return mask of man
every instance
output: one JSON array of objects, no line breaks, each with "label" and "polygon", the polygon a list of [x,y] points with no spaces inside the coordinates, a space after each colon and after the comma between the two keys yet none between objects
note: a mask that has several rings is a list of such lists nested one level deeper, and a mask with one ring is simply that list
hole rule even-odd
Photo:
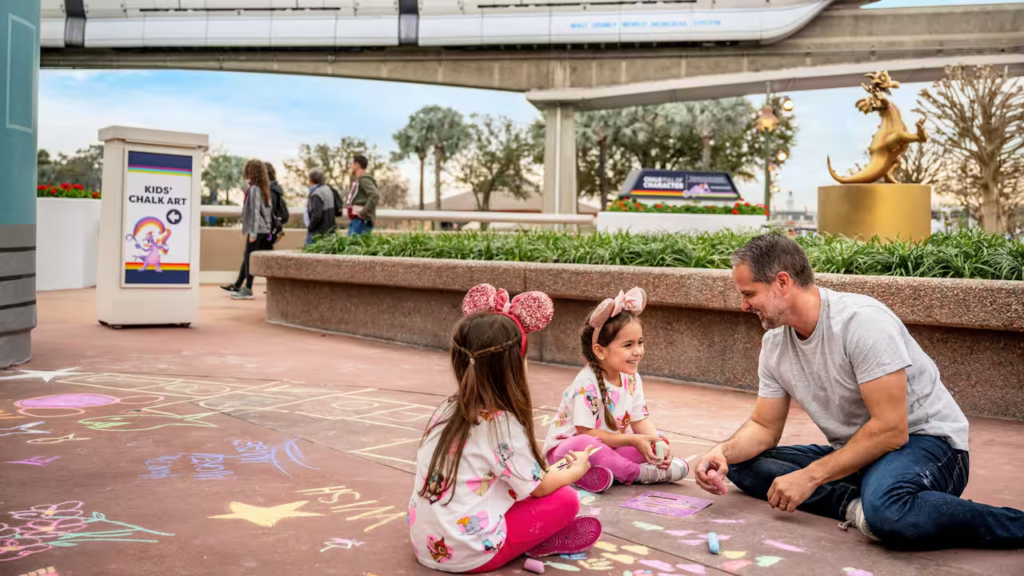
[{"label": "man", "polygon": [[350,221],[347,235],[352,236],[371,233],[374,226],[376,207],[380,196],[375,182],[371,176],[366,173],[368,166],[368,159],[362,155],[355,155],[350,163],[350,169],[353,181],[346,204]]},{"label": "man", "polygon": [[335,197],[331,188],[326,184],[323,170],[319,168],[312,168],[308,174],[310,189],[306,212],[307,237],[306,244],[310,244],[318,236],[323,234],[334,233],[336,229],[336,216]]},{"label": "man", "polygon": [[[766,330],[759,361],[759,394],[751,417],[731,438],[712,449],[696,466],[696,483],[714,495],[726,492],[721,477],[726,476],[745,493],[767,500],[772,507],[788,513],[798,509],[844,521],[841,528],[852,526],[892,547],[912,549],[959,547],[1024,547],[1024,512],[974,503],[959,498],[968,481],[968,421],[941,382],[938,369],[891,310],[873,298],[815,287],[812,268],[799,243],[780,234],[758,236],[733,254],[733,279],[742,297],[742,310],[757,314]],[[791,398],[796,399],[826,436],[831,446],[777,446],[786,422]]]},{"label": "man", "polygon": [[284,192],[280,185],[276,179],[276,171],[272,163],[266,162],[265,165],[267,169],[270,183],[272,198],[272,217],[270,241],[274,245],[285,235],[284,228],[290,217],[285,198]]}]

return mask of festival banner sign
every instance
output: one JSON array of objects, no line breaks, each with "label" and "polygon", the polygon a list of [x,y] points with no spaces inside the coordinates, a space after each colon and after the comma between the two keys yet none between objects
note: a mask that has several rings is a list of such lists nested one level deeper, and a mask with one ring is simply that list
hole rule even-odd
[{"label": "festival banner sign", "polygon": [[190,256],[192,156],[152,153],[128,150],[128,157],[123,208],[123,232],[124,236],[123,263],[124,272],[122,285],[128,287],[155,286],[171,287],[175,286],[188,287],[190,282]]},{"label": "festival banner sign", "polygon": [[722,172],[701,172],[649,169],[633,170],[624,184],[620,197],[655,200],[659,199],[705,201],[734,201],[739,199],[740,195],[728,173]]}]

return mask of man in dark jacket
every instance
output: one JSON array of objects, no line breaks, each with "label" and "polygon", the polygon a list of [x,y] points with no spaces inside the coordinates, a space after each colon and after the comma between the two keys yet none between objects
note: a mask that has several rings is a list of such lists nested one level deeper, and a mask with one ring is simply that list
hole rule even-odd
[{"label": "man in dark jacket", "polygon": [[311,187],[306,211],[307,219],[307,244],[311,243],[317,236],[327,233],[333,233],[336,229],[336,215],[334,195],[330,187],[326,184],[323,171],[319,168],[312,168],[308,176]]},{"label": "man in dark jacket", "polygon": [[272,244],[276,244],[284,235],[284,226],[290,218],[283,190],[276,179],[276,171],[271,163],[265,163],[270,181],[270,185],[272,198],[272,214],[270,240]]},{"label": "man in dark jacket", "polygon": [[368,160],[364,155],[355,155],[350,163],[350,168],[353,180],[346,204],[350,222],[348,230],[348,236],[372,233],[376,214],[376,207],[380,197],[376,183],[371,176],[367,174]]}]

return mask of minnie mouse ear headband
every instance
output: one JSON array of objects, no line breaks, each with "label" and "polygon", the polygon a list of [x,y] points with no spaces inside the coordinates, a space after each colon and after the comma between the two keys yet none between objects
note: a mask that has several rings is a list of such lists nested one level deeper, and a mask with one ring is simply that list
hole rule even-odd
[{"label": "minnie mouse ear headband", "polygon": [[646,307],[647,299],[646,293],[641,287],[635,287],[626,292],[621,292],[614,298],[607,298],[599,304],[589,319],[588,324],[594,328],[593,343],[597,343],[601,331],[606,322],[620,313],[624,310],[629,311],[636,315],[641,314]]},{"label": "minnie mouse ear headband", "polygon": [[464,299],[462,307],[464,317],[484,311],[502,314],[512,319],[520,330],[522,335],[521,355],[525,355],[528,333],[536,332],[547,326],[553,317],[553,303],[550,297],[539,291],[526,292],[518,295],[510,301],[508,292],[503,289],[498,289],[488,284],[480,284],[468,291]]}]

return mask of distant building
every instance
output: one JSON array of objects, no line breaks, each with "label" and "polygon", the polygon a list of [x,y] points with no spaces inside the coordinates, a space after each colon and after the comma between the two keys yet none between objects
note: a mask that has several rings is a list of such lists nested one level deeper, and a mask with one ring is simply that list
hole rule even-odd
[{"label": "distant building", "polygon": [[771,211],[769,218],[769,224],[791,230],[797,234],[817,231],[816,211],[808,210],[806,207],[801,210],[795,209],[792,191],[789,191],[785,205],[785,209],[776,209]]}]

